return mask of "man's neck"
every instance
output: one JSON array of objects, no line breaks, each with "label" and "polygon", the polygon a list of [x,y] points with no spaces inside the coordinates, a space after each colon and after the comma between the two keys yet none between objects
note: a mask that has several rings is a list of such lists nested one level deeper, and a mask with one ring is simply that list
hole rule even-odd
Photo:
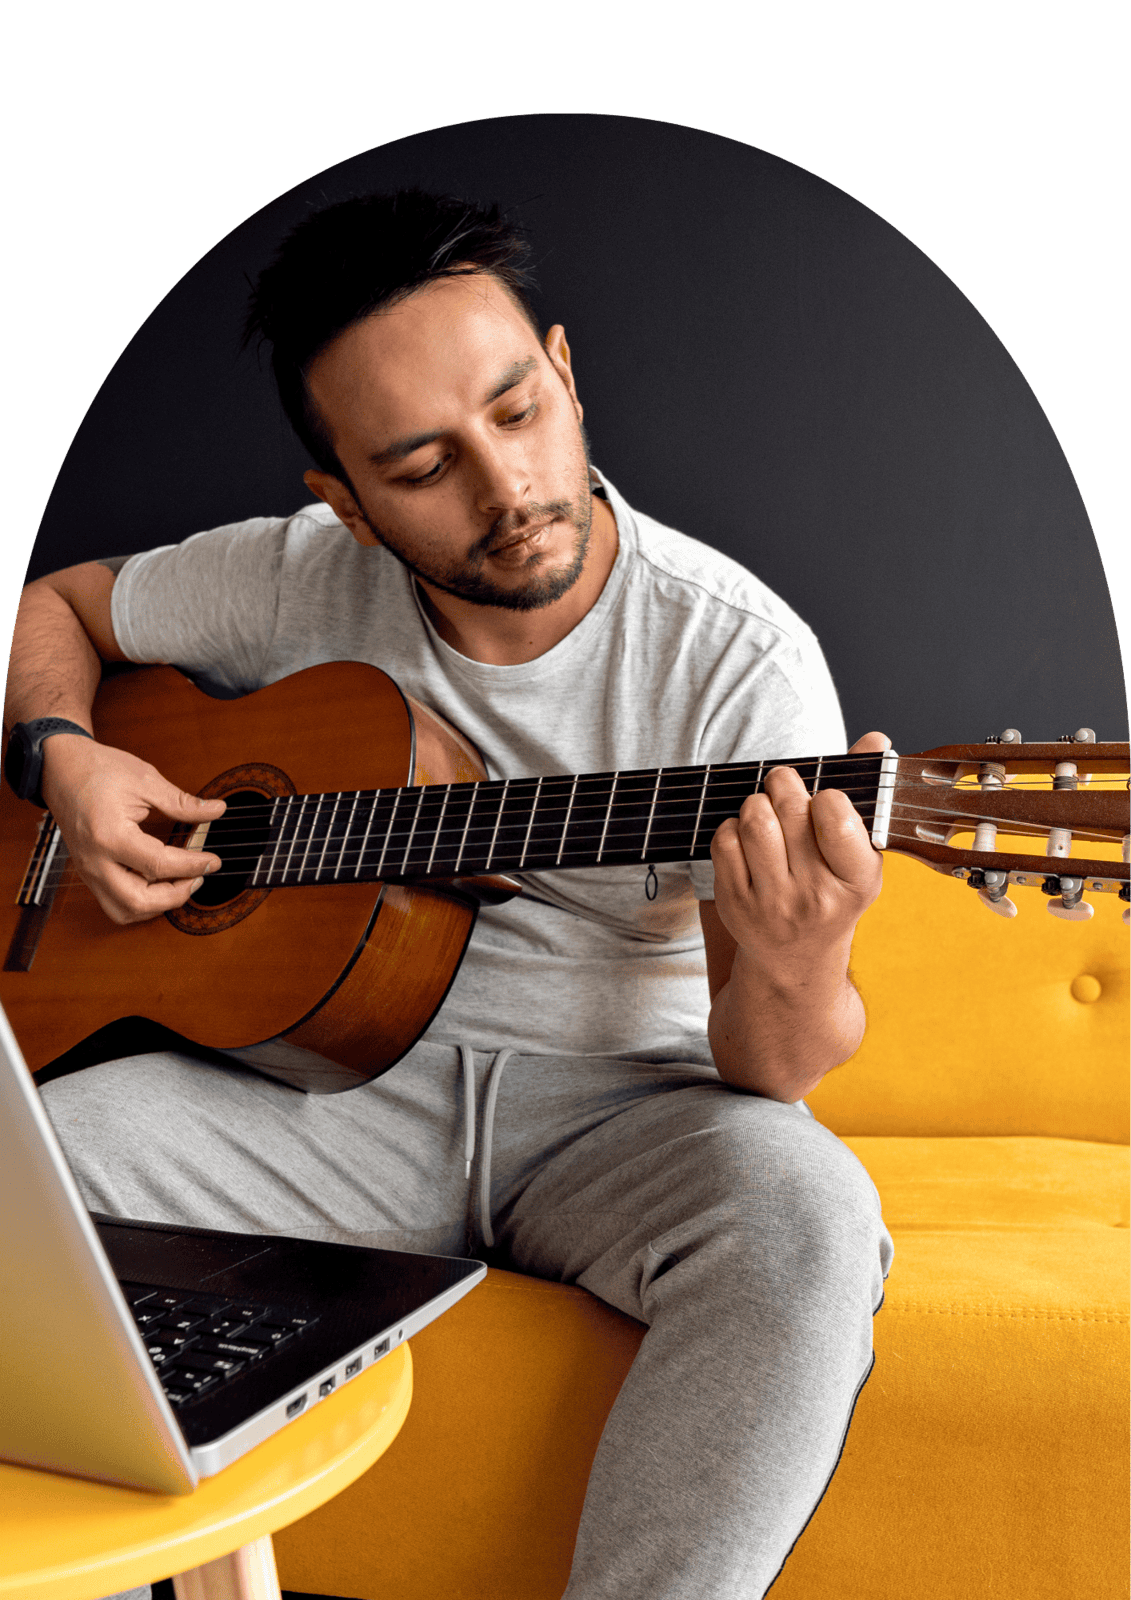
[{"label": "man's neck", "polygon": [[495,665],[518,665],[540,657],[564,639],[596,604],[611,573],[619,549],[615,516],[606,500],[594,494],[590,541],[582,573],[566,594],[545,607],[532,611],[514,611],[499,607],[476,604],[445,592],[417,577],[416,583],[429,617],[441,638],[452,648],[472,660]]}]

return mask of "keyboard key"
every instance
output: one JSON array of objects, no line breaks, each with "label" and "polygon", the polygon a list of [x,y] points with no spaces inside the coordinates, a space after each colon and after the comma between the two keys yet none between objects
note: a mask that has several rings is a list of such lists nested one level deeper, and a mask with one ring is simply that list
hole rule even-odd
[{"label": "keyboard key", "polygon": [[178,1365],[172,1372],[171,1380],[178,1390],[189,1390],[193,1396],[221,1382],[220,1374],[210,1371],[197,1371],[185,1370]]},{"label": "keyboard key", "polygon": [[161,1305],[165,1310],[172,1310],[181,1306],[189,1298],[188,1294],[182,1291],[168,1290],[157,1290],[154,1296],[154,1303]]},{"label": "keyboard key", "polygon": [[272,1345],[277,1347],[293,1336],[294,1330],[282,1325],[261,1321],[251,1330],[253,1336],[257,1339],[269,1340]]},{"label": "keyboard key", "polygon": [[200,1352],[231,1356],[246,1360],[256,1360],[270,1352],[273,1346],[265,1341],[241,1337],[226,1339],[217,1339],[202,1336],[197,1342],[196,1349]]},{"label": "keyboard key", "polygon": [[187,1315],[182,1309],[174,1312],[164,1312],[158,1320],[158,1325],[164,1328],[169,1328],[187,1331],[199,1327],[206,1319],[202,1317]]},{"label": "keyboard key", "polygon": [[243,1368],[244,1361],[225,1355],[202,1353],[192,1351],[185,1354],[177,1363],[177,1370],[189,1372],[213,1372],[224,1378]]},{"label": "keyboard key", "polygon": [[216,1316],[204,1319],[204,1323],[198,1330],[201,1334],[213,1337],[230,1337],[239,1333],[248,1326],[246,1322],[230,1315],[228,1316]]},{"label": "keyboard key", "polygon": [[196,1342],[196,1335],[189,1331],[157,1327],[159,1328],[146,1330],[145,1337],[147,1347],[151,1351],[155,1348],[174,1350],[185,1348]]}]

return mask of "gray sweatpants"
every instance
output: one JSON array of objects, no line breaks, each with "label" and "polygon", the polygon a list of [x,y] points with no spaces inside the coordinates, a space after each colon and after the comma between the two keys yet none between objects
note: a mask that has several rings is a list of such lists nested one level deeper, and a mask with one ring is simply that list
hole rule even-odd
[{"label": "gray sweatpants", "polygon": [[[472,1055],[443,1045],[420,1044],[386,1076],[342,1095],[308,1098],[236,1067],[229,1071],[174,1055],[141,1056],[93,1068],[45,1087],[45,1101],[91,1209],[140,1218],[452,1254],[477,1253],[493,1235],[499,1263],[539,1277],[579,1284],[649,1328],[608,1421],[593,1465],[567,1600],[750,1600],[765,1594],[821,1497],[839,1457],[855,1401],[872,1362],[871,1325],[893,1251],[873,1184],[853,1154],[806,1110],[729,1090],[714,1073],[705,1045],[684,1061]],[[467,1110],[480,1133],[470,1183],[466,1174]]]}]

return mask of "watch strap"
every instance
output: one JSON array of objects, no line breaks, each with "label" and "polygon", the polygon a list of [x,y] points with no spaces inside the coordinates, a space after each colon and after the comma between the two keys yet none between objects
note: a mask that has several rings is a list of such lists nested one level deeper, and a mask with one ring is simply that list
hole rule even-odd
[{"label": "watch strap", "polygon": [[18,798],[27,799],[39,807],[47,806],[40,791],[43,765],[43,742],[55,734],[67,733],[93,739],[89,731],[68,719],[57,717],[43,717],[24,723],[17,723],[12,729],[4,765],[5,776]]}]

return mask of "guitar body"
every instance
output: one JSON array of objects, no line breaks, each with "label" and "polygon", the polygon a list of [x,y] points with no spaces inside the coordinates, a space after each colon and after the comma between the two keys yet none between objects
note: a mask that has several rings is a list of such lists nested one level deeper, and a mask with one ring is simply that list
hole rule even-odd
[{"label": "guitar body", "polygon": [[[9,957],[0,979],[0,996],[32,1071],[44,1067],[104,1026],[130,1016],[146,1018],[212,1050],[258,1047],[256,1068],[307,1092],[336,1092],[372,1078],[392,1065],[424,1031],[450,986],[473,928],[478,903],[473,894],[440,887],[365,882],[245,890],[227,904],[122,927],[111,922],[70,866],[65,867],[26,970],[10,970],[29,912],[16,904],[43,813],[0,787],[0,951]],[[320,793],[483,778],[476,752],[436,717],[408,701],[388,676],[362,663],[332,663],[307,670],[238,700],[217,700],[202,693],[172,667],[146,668],[106,679],[95,703],[95,732],[101,742],[131,750],[187,792],[224,798],[233,793]]]}]

